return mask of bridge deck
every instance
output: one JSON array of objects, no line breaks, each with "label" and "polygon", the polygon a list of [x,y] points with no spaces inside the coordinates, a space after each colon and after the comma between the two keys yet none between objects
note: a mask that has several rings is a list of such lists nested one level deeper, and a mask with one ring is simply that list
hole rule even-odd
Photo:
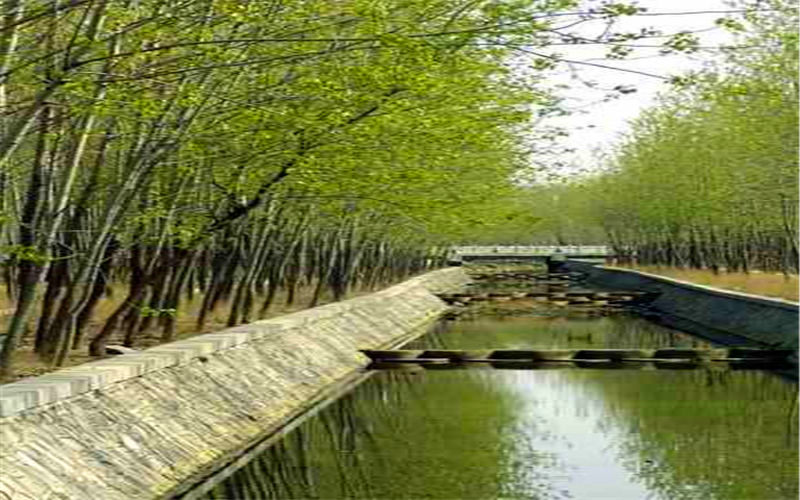
[{"label": "bridge deck", "polygon": [[544,257],[554,255],[562,255],[566,257],[605,257],[613,255],[612,251],[609,247],[601,245],[585,246],[461,246],[452,248],[452,255],[459,257],[469,256],[473,257],[478,256],[493,256],[497,258],[526,257]]}]

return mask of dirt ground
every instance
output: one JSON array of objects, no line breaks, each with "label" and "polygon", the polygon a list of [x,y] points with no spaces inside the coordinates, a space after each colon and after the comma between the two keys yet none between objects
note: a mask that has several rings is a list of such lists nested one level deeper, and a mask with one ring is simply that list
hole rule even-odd
[{"label": "dirt ground", "polygon": [[670,277],[676,279],[729,290],[752,294],[785,299],[797,302],[799,297],[798,288],[798,275],[793,275],[786,276],[780,273],[772,273],[753,271],[749,273],[733,272],[725,272],[715,273],[710,270],[686,269],[658,266],[636,266],[630,268],[649,273]]},{"label": "dirt ground", "polygon": [[[220,303],[213,313],[209,314],[204,329],[197,329],[197,314],[204,298],[198,293],[192,301],[184,301],[179,309],[176,325],[175,340],[182,340],[197,335],[227,329],[228,303]],[[57,369],[40,359],[33,351],[34,332],[30,330],[23,340],[21,347],[15,354],[13,364],[15,373],[12,377],[0,378],[0,383],[5,383],[27,377],[40,375]],[[110,291],[110,295],[103,298],[98,305],[85,335],[85,339],[91,339],[101,328],[105,320],[126,296],[126,289],[124,285],[116,285]],[[279,293],[268,313],[258,319],[265,319],[306,309],[311,298],[312,289],[305,289],[297,291],[295,303],[290,306],[285,305],[286,299],[285,294]],[[9,299],[4,289],[0,293],[0,332],[8,327],[14,304]],[[157,326],[141,334],[133,348],[144,349],[160,344],[160,330]],[[88,343],[71,353],[64,367],[73,366],[101,359],[88,355]],[[348,298],[370,293],[368,290],[352,292]],[[122,344],[121,335],[112,338],[109,344]],[[323,297],[319,305],[331,302],[331,297]],[[259,308],[261,303],[257,298],[256,303]],[[32,321],[31,330],[36,326]]]}]

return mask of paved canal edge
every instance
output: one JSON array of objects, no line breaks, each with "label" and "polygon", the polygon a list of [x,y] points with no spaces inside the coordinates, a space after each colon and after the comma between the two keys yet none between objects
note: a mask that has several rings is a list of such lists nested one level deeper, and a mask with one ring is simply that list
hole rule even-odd
[{"label": "paved canal edge", "polygon": [[428,273],[376,293],[230,329],[74,367],[0,386],[0,496],[18,500],[101,498],[105,500],[152,499],[167,494],[186,481],[203,475],[235,456],[238,451],[275,432],[307,410],[310,405],[369,362],[358,350],[390,347],[422,330],[449,307],[432,293],[454,290],[470,281],[462,268],[449,268]]},{"label": "paved canal edge", "polygon": [[[779,299],[753,295],[686,282],[644,272],[601,265],[594,262],[569,259],[562,266],[565,270],[587,273],[587,284],[604,287],[653,293],[657,297],[649,304],[647,313],[650,318],[668,326],[707,338],[713,341],[728,345],[746,344],[798,350],[798,303]],[[798,361],[795,353],[794,362]]]}]

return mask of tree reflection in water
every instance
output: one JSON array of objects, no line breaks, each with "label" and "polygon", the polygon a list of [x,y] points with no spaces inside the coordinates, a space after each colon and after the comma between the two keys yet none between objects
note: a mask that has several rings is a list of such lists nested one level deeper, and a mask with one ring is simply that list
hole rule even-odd
[{"label": "tree reflection in water", "polygon": [[[777,500],[797,498],[797,385],[764,372],[707,369],[634,371],[630,370],[453,370],[442,367],[437,370],[408,369],[378,373],[309,420],[208,493],[207,500],[306,499],[481,499],[648,498],[668,500]],[[432,333],[414,347],[476,348],[545,345],[566,340],[572,348],[589,344],[593,347],[631,346],[651,347],[702,342],[636,318],[612,317],[590,321],[518,320],[459,322],[449,331]]]}]

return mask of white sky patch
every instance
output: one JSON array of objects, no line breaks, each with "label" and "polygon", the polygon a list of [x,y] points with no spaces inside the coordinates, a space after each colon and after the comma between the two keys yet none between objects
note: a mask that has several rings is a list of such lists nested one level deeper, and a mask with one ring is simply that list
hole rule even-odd
[{"label": "white sky patch", "polygon": [[[564,174],[578,174],[596,170],[599,165],[598,153],[610,151],[613,145],[628,128],[628,123],[644,109],[654,104],[655,94],[668,88],[670,84],[661,79],[634,73],[605,69],[579,64],[562,63],[547,80],[554,85],[570,86],[558,91],[565,99],[564,106],[573,113],[568,116],[547,118],[542,124],[560,127],[570,134],[559,142],[567,151],[539,158],[547,167],[543,180],[549,177],[563,178]],[[645,14],[665,13],[693,13],[689,15],[625,16],[616,19],[611,32],[637,32],[642,29],[654,29],[664,33],[665,37],[634,40],[630,44],[656,47],[638,47],[625,59],[607,59],[609,45],[570,45],[548,48],[547,53],[557,53],[564,59],[597,64],[669,77],[700,69],[719,56],[718,47],[732,44],[733,38],[730,32],[716,25],[715,20],[733,15],[717,12],[700,13],[703,11],[730,11],[732,7],[723,0],[640,0],[635,4],[648,10]],[[682,31],[690,31],[699,38],[700,47],[710,47],[691,54],[682,53],[662,55],[658,46],[667,40],[666,36]],[[569,31],[575,35],[591,39],[600,36],[607,27],[603,20],[595,20],[572,27]],[[602,102],[608,93],[618,86],[637,91],[619,95],[618,99]],[[587,7],[599,7],[598,2],[586,1]],[[562,26],[566,26],[571,21],[565,20]]]}]

